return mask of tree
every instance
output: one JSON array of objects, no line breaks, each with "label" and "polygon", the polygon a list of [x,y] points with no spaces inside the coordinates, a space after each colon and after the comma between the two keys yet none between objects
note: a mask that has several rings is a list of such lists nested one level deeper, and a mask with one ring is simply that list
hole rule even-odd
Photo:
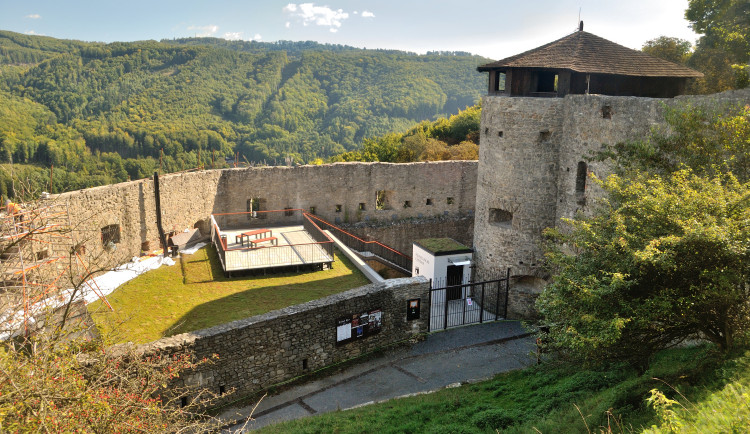
[{"label": "tree", "polygon": [[707,76],[697,81],[696,89],[705,92],[713,92],[725,90],[729,88],[744,88],[750,84],[750,31],[750,3],[746,0],[690,0],[685,16],[696,33],[702,34],[691,63]]},{"label": "tree", "polygon": [[750,326],[750,188],[747,160],[750,152],[750,107],[730,108],[723,114],[705,107],[691,107],[667,111],[668,127],[644,141],[616,145],[609,156],[614,158],[616,173],[600,183],[606,194],[589,217],[580,214],[573,219],[564,219],[559,228],[546,230],[547,240],[546,252],[554,279],[538,299],[537,306],[543,319],[550,327],[549,348],[589,360],[624,359],[640,365],[656,351],[695,337],[705,338],[726,351],[744,337]]},{"label": "tree", "polygon": [[673,37],[662,36],[645,42],[642,48],[643,53],[679,64],[686,64],[690,57],[692,49],[692,44],[686,40]]},{"label": "tree", "polygon": [[[174,387],[174,380],[183,372],[210,361],[194,361],[189,354],[146,354],[127,346],[108,348],[89,322],[82,296],[92,290],[87,282],[98,269],[96,258],[84,264],[81,244],[66,243],[74,233],[66,224],[65,207],[53,201],[30,201],[8,214],[0,215],[0,255],[4,258],[0,266],[3,288],[0,306],[0,432],[158,432],[201,431],[215,425],[213,420],[205,417],[202,410],[212,397],[203,390]],[[184,403],[182,397],[187,394],[192,398]]]}]

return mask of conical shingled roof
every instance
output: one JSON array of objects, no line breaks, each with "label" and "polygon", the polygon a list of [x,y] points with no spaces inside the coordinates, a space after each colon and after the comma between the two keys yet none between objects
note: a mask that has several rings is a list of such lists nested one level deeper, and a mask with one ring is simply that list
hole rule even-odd
[{"label": "conical shingled roof", "polygon": [[688,77],[692,78],[703,77],[702,73],[681,65],[651,56],[642,52],[625,47],[585,31],[578,31],[560,39],[520,54],[480,66],[476,69],[481,72],[504,68],[535,68],[566,69],[582,73],[609,74],[648,77]]}]

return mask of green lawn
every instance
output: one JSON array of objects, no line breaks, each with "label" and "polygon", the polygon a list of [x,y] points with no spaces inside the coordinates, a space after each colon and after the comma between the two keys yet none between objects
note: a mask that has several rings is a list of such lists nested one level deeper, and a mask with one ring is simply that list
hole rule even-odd
[{"label": "green lawn", "polygon": [[[672,409],[685,418],[682,422],[684,432],[747,432],[750,427],[750,385],[750,355],[734,354],[726,358],[709,346],[670,350],[659,353],[645,372],[641,373],[623,363],[596,368],[589,368],[563,363],[550,363],[499,375],[493,379],[475,384],[444,390],[431,394],[399,399],[351,410],[334,412],[269,426],[259,431],[263,433],[361,433],[366,432],[389,433],[417,432],[422,433],[623,433],[640,432],[658,422],[653,409],[646,404],[650,389],[659,389],[671,398],[680,401]],[[680,404],[688,408],[687,412],[680,410]]]},{"label": "green lawn", "polygon": [[90,304],[88,309],[109,343],[127,342],[144,343],[168,336],[209,327],[309,301],[364,285],[370,282],[346,258],[336,254],[333,269],[313,272],[273,274],[263,277],[224,278],[215,250],[209,247],[201,249],[196,254],[184,256],[175,266],[164,266],[146,273],[126,283],[107,297],[115,312],[103,308],[100,302]]}]

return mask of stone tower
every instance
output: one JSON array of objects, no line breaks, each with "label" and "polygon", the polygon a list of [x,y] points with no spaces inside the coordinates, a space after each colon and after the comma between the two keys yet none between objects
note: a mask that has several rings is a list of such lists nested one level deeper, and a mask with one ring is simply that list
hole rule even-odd
[{"label": "stone tower", "polygon": [[534,314],[533,301],[546,283],[547,275],[543,265],[542,232],[545,228],[554,227],[561,217],[571,217],[579,210],[586,211],[599,193],[590,178],[591,172],[601,178],[607,175],[608,167],[586,158],[605,145],[646,137],[652,126],[662,121],[661,104],[682,92],[687,79],[703,75],[688,68],[648,56],[585,32],[581,31],[522,54],[481,66],[477,70],[489,72],[489,93],[483,99],[474,240],[477,279],[485,279],[503,273],[507,267],[516,278],[509,299],[509,317],[530,317]]}]

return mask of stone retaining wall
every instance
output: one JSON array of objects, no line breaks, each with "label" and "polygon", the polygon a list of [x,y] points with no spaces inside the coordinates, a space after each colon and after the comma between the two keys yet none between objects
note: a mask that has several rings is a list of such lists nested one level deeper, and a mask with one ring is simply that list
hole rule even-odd
[{"label": "stone retaining wall", "polygon": [[[224,403],[275,384],[429,331],[429,283],[422,277],[389,280],[383,283],[368,285],[321,299],[214,327],[174,336],[139,346],[139,350],[148,352],[157,351],[164,353],[186,351],[199,359],[217,354],[219,358],[215,363],[181,377],[182,385],[202,386],[218,393],[222,389],[235,391],[222,397]],[[382,324],[379,333],[342,344],[337,344],[337,319],[370,311],[382,310]],[[407,299],[421,299],[421,314],[419,319],[407,321]]]},{"label": "stone retaining wall", "polygon": [[473,211],[470,216],[420,218],[377,223],[364,222],[355,224],[341,225],[343,229],[367,241],[376,240],[384,244],[410,256],[412,255],[412,246],[414,241],[419,239],[449,237],[467,246],[473,246],[474,226]]}]

